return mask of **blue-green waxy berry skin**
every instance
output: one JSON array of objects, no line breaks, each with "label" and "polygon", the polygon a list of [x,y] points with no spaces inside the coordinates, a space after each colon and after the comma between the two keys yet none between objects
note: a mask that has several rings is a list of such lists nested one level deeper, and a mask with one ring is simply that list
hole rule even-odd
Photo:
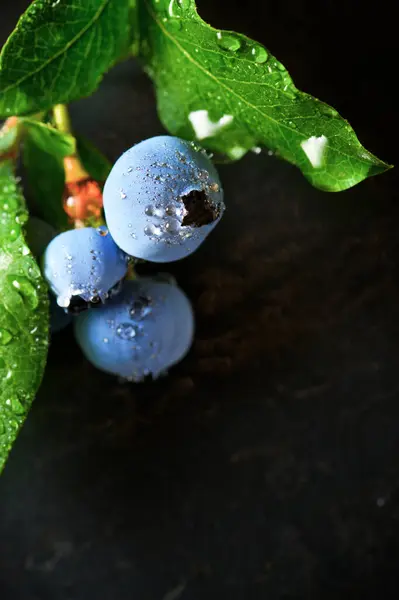
[{"label": "blue-green waxy berry skin", "polygon": [[167,136],[158,136],[144,141],[134,146],[122,155],[115,164],[106,182],[104,189],[104,208],[108,228],[116,243],[129,255],[153,262],[168,262],[182,259],[196,250],[220,220],[225,209],[221,184],[217,171],[206,154],[191,143],[175,137]]},{"label": "blue-green waxy berry skin", "polygon": [[74,319],[75,336],[84,354],[97,368],[133,381],[140,381],[150,374],[155,378],[184,357],[191,345],[194,333],[194,318],[190,302],[183,292],[176,285],[149,278],[143,278],[125,282],[122,291],[101,307],[84,312]]},{"label": "blue-green waxy berry skin", "polygon": [[106,228],[102,227],[97,229],[89,227],[63,232],[53,239],[45,250],[42,261],[43,267],[43,274],[56,297],[58,305],[65,308],[69,307],[73,297],[79,297],[88,302],[95,300],[105,300],[111,288],[115,286],[127,273],[127,256],[115,243]]}]

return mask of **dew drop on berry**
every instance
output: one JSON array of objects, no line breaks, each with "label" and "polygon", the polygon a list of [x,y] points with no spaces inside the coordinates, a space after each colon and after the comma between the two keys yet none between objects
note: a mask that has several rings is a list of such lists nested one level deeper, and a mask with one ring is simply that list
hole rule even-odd
[{"label": "dew drop on berry", "polygon": [[152,305],[151,307],[152,302],[150,298],[146,296],[141,296],[136,300],[134,301],[129,311],[131,318],[138,320],[144,319],[147,316],[152,313]]},{"label": "dew drop on berry", "polygon": [[116,329],[116,333],[119,338],[126,341],[129,341],[135,338],[137,334],[137,330],[135,326],[129,323],[123,323],[119,325],[118,325]]},{"label": "dew drop on berry", "polygon": [[97,232],[103,237],[107,236],[109,232],[107,227],[105,226],[101,226],[97,228]]},{"label": "dew drop on berry", "polygon": [[174,216],[176,213],[176,209],[174,205],[169,205],[165,207],[165,212],[167,216]]},{"label": "dew drop on berry", "polygon": [[144,230],[145,235],[149,236],[150,237],[154,236],[158,236],[162,233],[160,228],[154,225],[149,225],[145,227]]},{"label": "dew drop on berry", "polygon": [[176,219],[168,219],[164,227],[166,232],[171,234],[175,234],[176,233],[180,230],[180,226],[181,226],[178,220]]}]

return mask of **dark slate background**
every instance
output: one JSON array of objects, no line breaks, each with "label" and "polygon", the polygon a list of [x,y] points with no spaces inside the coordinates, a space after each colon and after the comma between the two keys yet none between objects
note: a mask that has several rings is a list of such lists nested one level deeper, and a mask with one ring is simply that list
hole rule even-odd
[{"label": "dark slate background", "polygon": [[[197,340],[190,355],[167,379],[145,386],[124,386],[86,364],[68,331],[54,339],[44,383],[0,482],[0,600],[188,600],[369,599],[398,597],[399,497],[399,322],[397,174],[393,171],[338,195],[314,191],[295,168],[263,154],[220,169],[229,208],[220,226],[196,255],[170,268],[193,299],[197,316]],[[332,104],[351,122],[365,146],[387,161],[396,162],[397,126],[397,31],[389,0],[383,0],[369,9],[361,1],[301,0],[295,2],[200,0],[201,14],[216,26],[237,29],[265,43],[288,67],[298,86]],[[150,82],[133,61],[115,68],[92,98],[76,103],[71,110],[76,129],[92,138],[112,160],[137,141],[161,132]],[[0,2],[0,41],[4,40],[27,1]]]}]

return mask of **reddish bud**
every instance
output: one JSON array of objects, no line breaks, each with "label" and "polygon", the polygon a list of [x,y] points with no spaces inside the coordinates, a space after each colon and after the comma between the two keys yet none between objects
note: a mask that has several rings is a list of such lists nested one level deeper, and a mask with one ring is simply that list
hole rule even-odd
[{"label": "reddish bud", "polygon": [[80,181],[66,183],[63,198],[63,207],[68,216],[74,221],[79,220],[84,221],[90,218],[94,218],[98,219],[101,215],[103,204],[102,190],[99,184],[92,179],[87,179]]}]

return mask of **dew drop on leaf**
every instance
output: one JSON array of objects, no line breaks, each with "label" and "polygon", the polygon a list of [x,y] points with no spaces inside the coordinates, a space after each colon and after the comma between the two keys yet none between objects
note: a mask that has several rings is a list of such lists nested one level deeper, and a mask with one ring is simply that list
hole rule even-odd
[{"label": "dew drop on leaf", "polygon": [[181,11],[185,11],[191,8],[191,0],[177,0],[177,4],[179,7]]},{"label": "dew drop on leaf", "polygon": [[221,32],[217,32],[216,36],[217,40],[217,44],[222,48],[230,51],[235,52],[239,50],[241,46],[241,41],[238,36],[233,34]]},{"label": "dew drop on leaf", "polygon": [[17,225],[11,229],[8,234],[8,237],[9,241],[14,241],[19,238],[21,234],[20,229],[18,225]]},{"label": "dew drop on leaf", "polygon": [[18,212],[16,216],[15,217],[15,221],[20,225],[21,225],[25,224],[28,220],[28,213],[24,210],[19,212]]},{"label": "dew drop on leaf", "polygon": [[259,45],[253,45],[251,49],[251,56],[256,63],[261,64],[265,63],[267,61],[268,57],[268,53],[265,48]]},{"label": "dew drop on leaf", "polygon": [[7,329],[1,328],[0,329],[0,345],[7,345],[12,340],[13,336]]},{"label": "dew drop on leaf", "polygon": [[33,310],[38,307],[39,300],[38,295],[36,290],[32,284],[29,279],[23,276],[17,276],[10,275],[8,278],[12,285],[22,298],[22,299],[29,309]]},{"label": "dew drop on leaf", "polygon": [[17,397],[11,397],[10,407],[13,413],[17,415],[21,415],[25,413],[25,409],[20,401]]},{"label": "dew drop on leaf", "polygon": [[177,18],[173,18],[168,21],[169,29],[171,29],[173,31],[178,31],[182,29],[182,24],[181,20]]}]

